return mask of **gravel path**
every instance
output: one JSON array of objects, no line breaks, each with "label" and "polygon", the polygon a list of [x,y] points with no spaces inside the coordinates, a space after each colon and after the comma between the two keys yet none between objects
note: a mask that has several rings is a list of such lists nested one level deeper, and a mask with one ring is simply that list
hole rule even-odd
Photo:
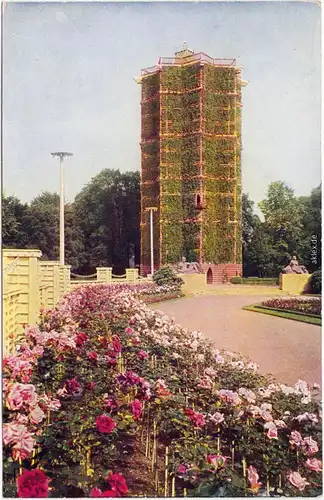
[{"label": "gravel path", "polygon": [[258,295],[250,296],[228,295],[205,295],[165,302],[159,304],[155,307],[174,318],[177,323],[192,330],[200,330],[208,337],[214,340],[218,347],[241,353],[259,365],[261,373],[272,373],[278,381],[289,384],[293,384],[299,379],[306,380],[310,385],[314,382],[321,383],[321,327],[268,315],[242,310],[243,306],[260,302],[268,297]]}]

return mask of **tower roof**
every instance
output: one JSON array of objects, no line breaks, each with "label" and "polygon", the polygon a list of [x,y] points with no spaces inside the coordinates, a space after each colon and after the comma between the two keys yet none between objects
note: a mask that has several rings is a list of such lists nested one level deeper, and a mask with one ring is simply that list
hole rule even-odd
[{"label": "tower roof", "polygon": [[191,56],[194,54],[194,51],[188,48],[187,44],[184,40],[183,47],[183,48],[179,51],[175,53],[175,56],[176,60],[177,60]]},{"label": "tower roof", "polygon": [[158,63],[154,66],[147,68],[141,70],[141,75],[142,77],[146,75],[154,73],[164,67],[171,66],[181,66],[191,64],[198,62],[201,64],[209,64],[215,66],[230,66],[232,67],[236,65],[236,59],[222,58],[216,59],[209,56],[203,52],[195,53],[193,50],[189,49],[185,41],[183,47],[180,51],[176,52],[174,57],[161,57],[158,59]]}]

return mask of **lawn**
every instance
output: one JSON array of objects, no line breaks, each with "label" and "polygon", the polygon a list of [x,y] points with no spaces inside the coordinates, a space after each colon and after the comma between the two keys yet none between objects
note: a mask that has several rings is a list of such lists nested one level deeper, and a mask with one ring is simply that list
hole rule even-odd
[{"label": "lawn", "polygon": [[321,326],[322,322],[321,317],[317,315],[312,315],[308,313],[304,313],[296,311],[278,309],[265,306],[261,304],[255,304],[248,306],[243,307],[242,309],[250,311],[255,312],[266,314],[283,318],[297,321],[315,325]]}]

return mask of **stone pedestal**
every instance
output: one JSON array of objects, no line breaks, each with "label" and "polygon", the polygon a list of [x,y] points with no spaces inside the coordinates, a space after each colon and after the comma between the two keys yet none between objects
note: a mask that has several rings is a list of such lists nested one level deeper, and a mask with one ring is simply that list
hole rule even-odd
[{"label": "stone pedestal", "polygon": [[284,291],[290,294],[300,294],[310,292],[308,284],[311,274],[287,274],[281,273],[279,280],[279,288]]},{"label": "stone pedestal", "polygon": [[182,292],[186,295],[188,295],[202,292],[206,290],[207,282],[206,274],[178,274],[179,278],[180,276],[184,282],[184,283],[181,287]]}]

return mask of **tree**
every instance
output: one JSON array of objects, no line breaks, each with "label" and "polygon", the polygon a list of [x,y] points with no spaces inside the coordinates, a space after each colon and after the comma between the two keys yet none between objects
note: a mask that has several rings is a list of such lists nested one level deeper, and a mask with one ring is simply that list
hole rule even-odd
[{"label": "tree", "polygon": [[76,216],[73,204],[65,204],[65,260],[67,264],[71,265],[72,269],[76,270],[83,265],[85,261],[84,242],[84,236],[77,222]]},{"label": "tree", "polygon": [[302,208],[303,215],[302,218],[302,235],[298,251],[303,263],[308,269],[310,271],[315,271],[321,267],[321,185],[312,190],[309,197],[299,197],[298,202]]},{"label": "tree", "polygon": [[[44,192],[33,200],[32,200],[22,220],[26,232],[23,247],[36,248],[41,250],[43,255],[41,259],[48,260],[59,260],[59,207],[60,199],[57,193]],[[83,250],[83,237],[75,221],[75,216],[72,205],[66,203],[65,208],[65,261],[74,268],[78,268],[82,264]]]},{"label": "tree", "polygon": [[23,219],[23,223],[26,230],[26,239],[24,242],[24,247],[37,248],[41,250],[43,255],[43,258],[47,260],[58,260],[59,252],[59,197],[56,193],[44,192],[29,203],[28,210]]},{"label": "tree", "polygon": [[28,209],[27,205],[22,203],[19,199],[13,196],[6,197],[2,196],[2,217],[1,215],[2,222],[2,243],[4,248],[22,248],[25,237],[25,230],[22,221]]},{"label": "tree", "polygon": [[254,213],[254,202],[250,199],[248,194],[243,193],[242,198],[242,244],[243,266],[243,272],[244,276],[255,275],[257,274],[256,267],[252,265],[251,258],[249,254],[251,249],[251,241],[253,237],[254,233],[256,229],[260,224],[260,220],[258,216]]},{"label": "tree", "polygon": [[302,233],[302,223],[303,207],[298,203],[298,199],[294,195],[294,191],[282,182],[278,181],[269,185],[266,199],[258,204],[264,216],[267,229],[273,234],[274,239],[278,241],[280,246],[284,241],[287,245],[287,249],[288,253],[296,252],[297,247]]},{"label": "tree", "polygon": [[91,180],[76,197],[74,207],[79,227],[84,236],[84,244],[85,248],[84,257],[85,262],[82,271],[91,272],[98,266],[114,266],[118,269],[127,268],[132,246],[135,246],[135,260],[139,262],[140,228],[140,201],[139,172],[128,172],[121,174],[119,170],[105,169]]}]

